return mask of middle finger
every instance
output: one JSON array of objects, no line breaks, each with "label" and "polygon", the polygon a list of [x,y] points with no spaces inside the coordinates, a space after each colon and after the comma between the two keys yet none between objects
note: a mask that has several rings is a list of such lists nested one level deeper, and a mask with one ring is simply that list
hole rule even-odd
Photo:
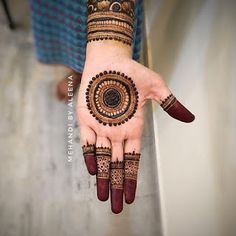
[{"label": "middle finger", "polygon": [[124,171],[123,152],[123,144],[121,143],[112,143],[112,160],[110,168],[110,179],[111,199],[111,206],[112,212],[116,214],[120,213],[123,209],[123,187]]}]

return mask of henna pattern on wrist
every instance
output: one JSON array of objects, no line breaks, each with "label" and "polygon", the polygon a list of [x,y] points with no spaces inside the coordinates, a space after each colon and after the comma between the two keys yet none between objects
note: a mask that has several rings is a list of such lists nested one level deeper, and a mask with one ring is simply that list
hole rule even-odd
[{"label": "henna pattern on wrist", "polygon": [[109,171],[111,159],[111,149],[106,147],[98,147],[96,148],[97,166],[98,170],[97,174],[97,178],[104,179],[109,179]]},{"label": "henna pattern on wrist", "polygon": [[87,30],[87,42],[93,41],[104,40],[116,40],[132,46],[133,39],[134,25],[134,0],[88,0],[88,7]]},{"label": "henna pattern on wrist", "polygon": [[124,170],[123,167],[124,169],[124,162],[122,161],[117,161],[115,162],[111,162],[111,168],[110,172],[111,178],[110,177],[111,181],[111,188],[114,189],[123,189]]},{"label": "henna pattern on wrist", "polygon": [[88,87],[86,91],[86,98],[87,106],[90,111],[90,114],[100,123],[104,125],[110,124],[110,126],[114,125],[114,126],[123,124],[133,117],[137,109],[138,105],[138,92],[134,83],[131,78],[127,76],[122,73],[114,71],[105,71],[97,75],[90,80]]},{"label": "henna pattern on wrist", "polygon": [[138,153],[132,152],[134,153],[126,153],[124,154],[125,166],[125,179],[137,180],[138,169],[139,167],[140,153]]}]

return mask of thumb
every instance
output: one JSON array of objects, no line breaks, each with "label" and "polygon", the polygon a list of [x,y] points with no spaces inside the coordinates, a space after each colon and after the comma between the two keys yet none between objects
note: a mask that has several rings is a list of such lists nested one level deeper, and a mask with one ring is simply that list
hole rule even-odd
[{"label": "thumb", "polygon": [[163,110],[169,114],[173,118],[183,122],[189,123],[193,121],[194,121],[195,117],[185,106],[181,104],[166,85],[164,81],[161,77],[161,76],[151,70],[140,64],[138,64],[139,68],[139,76],[141,76],[147,81],[149,80],[150,87],[149,88],[149,97],[159,103]]},{"label": "thumb", "polygon": [[177,100],[175,96],[172,93],[164,99],[160,104],[163,109],[172,117],[180,121],[188,123],[194,121],[195,117],[190,111]]}]

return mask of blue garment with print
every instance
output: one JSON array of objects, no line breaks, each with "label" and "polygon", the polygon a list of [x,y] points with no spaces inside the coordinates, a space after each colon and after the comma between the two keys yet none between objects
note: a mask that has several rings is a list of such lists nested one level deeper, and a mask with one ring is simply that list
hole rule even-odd
[{"label": "blue garment with print", "polygon": [[[86,31],[87,7],[87,0],[30,0],[30,4],[32,12],[32,25],[37,57],[39,61],[49,64],[61,64],[67,66],[76,71],[82,72],[84,67],[86,48],[86,38],[87,40]],[[133,58],[138,61],[140,54],[143,12],[143,4],[142,0],[138,0],[135,9],[136,20],[135,21],[135,27],[133,51]]]}]

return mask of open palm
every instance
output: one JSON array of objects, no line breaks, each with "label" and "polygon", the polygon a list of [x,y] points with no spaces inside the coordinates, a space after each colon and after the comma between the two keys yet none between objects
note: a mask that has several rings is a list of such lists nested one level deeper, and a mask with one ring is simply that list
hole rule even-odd
[{"label": "open palm", "polygon": [[141,139],[144,121],[144,109],[145,102],[149,99],[153,99],[161,105],[173,117],[184,122],[190,122],[194,120],[194,116],[171,95],[171,91],[169,90],[160,76],[147,68],[129,58],[125,58],[121,60],[100,61],[96,60],[86,62],[78,97],[77,111],[81,132],[81,137],[86,165],[90,174],[97,174],[97,194],[99,199],[105,202],[109,197],[109,186],[111,190],[111,208],[114,213],[118,213],[122,211],[123,205],[123,192],[124,194],[126,203],[134,202],[136,186],[138,166],[141,147]]}]

